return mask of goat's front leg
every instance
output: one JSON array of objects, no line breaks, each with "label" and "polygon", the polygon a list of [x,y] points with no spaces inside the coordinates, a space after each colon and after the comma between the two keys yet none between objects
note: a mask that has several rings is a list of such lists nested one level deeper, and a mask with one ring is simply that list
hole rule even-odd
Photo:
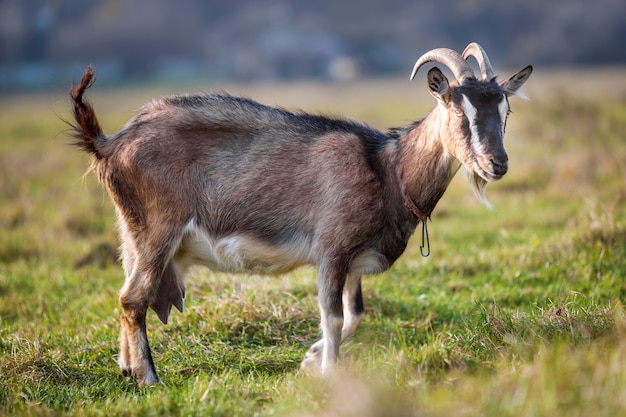
[{"label": "goat's front leg", "polygon": [[343,305],[344,321],[342,329],[342,333],[341,342],[355,334],[358,327],[365,315],[364,302],[363,304],[362,293],[361,280],[360,276],[355,277],[349,276],[343,291]]},{"label": "goat's front leg", "polygon": [[[364,311],[361,287],[361,281],[359,276],[348,276],[344,286],[342,297],[343,299],[343,324],[341,330],[340,344],[355,333],[357,328],[364,316]],[[325,344],[325,337],[315,343],[309,350],[305,356],[300,366],[304,370],[314,368],[323,369],[323,352]]]},{"label": "goat's front leg", "polygon": [[138,274],[129,277],[120,295],[120,304],[122,308],[120,323],[120,348],[119,365],[124,376],[133,376],[141,387],[153,385],[159,382],[152,357],[148,341],[146,329],[146,315],[151,289],[141,284],[147,282]]}]

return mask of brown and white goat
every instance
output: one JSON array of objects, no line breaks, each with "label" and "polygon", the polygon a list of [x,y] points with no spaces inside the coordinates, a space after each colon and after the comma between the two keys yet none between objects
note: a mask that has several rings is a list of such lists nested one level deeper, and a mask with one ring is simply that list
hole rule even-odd
[{"label": "brown and white goat", "polygon": [[[301,113],[296,114],[228,95],[175,95],[147,103],[121,131],[108,137],[103,134],[92,106],[82,98],[96,78],[88,66],[78,87],[69,89],[75,118],[74,133],[79,147],[92,154],[95,171],[116,206],[121,242],[121,253],[126,279],[119,298],[122,307],[119,364],[124,375],[132,375],[142,387],[159,382],[146,336],[146,312],[150,306],[166,324],[172,305],[182,312],[185,292],[184,274],[193,264],[202,264],[213,270],[235,273],[281,274],[308,263],[317,267],[322,338],[309,349],[301,365],[316,365],[326,374],[337,360],[341,342],[354,333],[364,314],[360,276],[386,271],[403,252],[418,223],[426,221],[460,166],[465,166],[473,190],[483,201],[485,184],[501,178],[508,170],[508,159],[502,143],[509,106],[507,96],[515,94],[533,72],[530,65],[498,84],[484,50],[473,42],[462,55],[445,47],[427,52],[416,62],[411,78],[429,61],[445,64],[457,79],[452,84],[436,66],[427,75],[429,90],[438,103],[421,121],[383,133],[358,122]],[[477,59],[482,75],[477,78],[466,60],[472,55]]]}]

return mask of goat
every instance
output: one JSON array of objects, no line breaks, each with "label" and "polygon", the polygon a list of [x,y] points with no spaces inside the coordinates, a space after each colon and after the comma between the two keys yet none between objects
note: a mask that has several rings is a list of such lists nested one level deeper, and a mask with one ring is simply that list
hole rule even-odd
[{"label": "goat", "polygon": [[[141,387],[159,382],[146,335],[146,311],[150,307],[166,325],[172,306],[182,312],[185,293],[184,273],[194,264],[229,273],[282,274],[307,263],[316,266],[322,336],[308,351],[301,366],[329,374],[338,358],[340,344],[355,332],[364,315],[360,276],[385,272],[403,252],[419,222],[425,223],[460,166],[465,167],[472,189],[483,202],[486,183],[500,179],[508,171],[508,158],[502,142],[509,109],[508,96],[515,94],[533,72],[530,65],[498,84],[486,53],[474,42],[461,54],[445,47],[428,51],[417,60],[410,79],[429,61],[446,65],[457,79],[451,83],[436,65],[427,72],[428,89],[438,103],[424,118],[404,128],[391,128],[386,134],[355,121],[287,111],[224,94],[174,95],[149,102],[117,133],[108,137],[103,133],[91,104],[82,98],[96,78],[89,65],[77,87],[69,87],[73,107],[75,144],[92,155],[92,166],[115,205],[121,241],[121,258],[126,278],[119,297],[121,312],[119,365],[124,376],[133,376]],[[478,62],[482,76],[477,78],[467,61],[472,55]]]}]

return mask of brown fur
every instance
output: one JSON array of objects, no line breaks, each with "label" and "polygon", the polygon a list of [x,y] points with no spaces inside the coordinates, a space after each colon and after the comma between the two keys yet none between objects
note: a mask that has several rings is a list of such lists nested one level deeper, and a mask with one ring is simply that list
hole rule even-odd
[{"label": "brown fur", "polygon": [[[409,199],[425,217],[430,215],[461,163],[470,169],[476,150],[471,149],[467,120],[457,116],[461,87],[450,86],[439,69],[429,72],[429,87],[439,103],[423,120],[385,134],[355,122],[304,114],[294,114],[228,95],[174,96],[147,104],[121,131],[108,138],[103,135],[92,106],[82,100],[85,92],[94,82],[94,74],[89,66],[78,87],[70,89],[76,123],[75,132],[79,147],[93,155],[96,173],[116,205],[126,280],[120,294],[121,320],[119,364],[124,375],[133,375],[141,386],[158,382],[146,334],[146,311],[150,306],[166,324],[172,305],[182,311],[184,294],[184,274],[189,266],[199,263],[226,272],[283,273],[305,263],[317,266],[323,338],[311,348],[302,365],[319,364],[326,373],[338,356],[340,343],[354,332],[363,315],[360,275],[386,271],[402,253],[419,220],[405,202]],[[502,95],[508,86],[492,84],[488,87]],[[501,147],[501,135],[492,134],[493,148]],[[488,162],[490,155],[479,155]]]}]

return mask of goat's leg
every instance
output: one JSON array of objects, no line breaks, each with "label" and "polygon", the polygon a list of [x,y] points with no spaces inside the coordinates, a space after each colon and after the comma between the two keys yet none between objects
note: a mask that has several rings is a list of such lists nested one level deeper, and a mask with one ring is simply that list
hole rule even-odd
[{"label": "goat's leg", "polygon": [[362,297],[361,280],[360,276],[349,276],[343,291],[343,310],[344,320],[341,335],[341,345],[348,338],[354,335],[357,329],[365,315],[364,305]]},{"label": "goat's leg", "polygon": [[126,377],[130,377],[132,373],[131,368],[130,350],[129,343],[129,337],[127,331],[127,326],[124,325],[124,317],[123,314],[120,318],[120,349],[118,361],[119,366],[123,376]]},{"label": "goat's leg", "polygon": [[336,362],[339,356],[339,350],[341,342],[341,330],[343,326],[342,294],[345,281],[345,275],[334,271],[333,272],[322,274],[318,278],[319,301],[321,317],[321,327],[324,341],[322,350],[321,367],[322,374],[328,374]]},{"label": "goat's leg", "polygon": [[342,334],[341,341],[342,343],[350,336],[354,335],[365,314],[364,305],[362,297],[361,279],[360,276],[355,277],[349,276],[343,291],[343,307],[344,321],[342,329]]},{"label": "goat's leg", "polygon": [[[120,349],[118,361],[122,374],[126,377],[131,376],[131,364],[129,342],[129,337],[127,331],[127,327],[121,324],[120,329]],[[131,239],[123,239],[122,241],[121,254],[122,262],[125,275],[129,280],[132,275],[135,268],[136,258],[134,251],[134,246],[130,240]],[[123,224],[123,230],[125,230],[125,224]]]},{"label": "goat's leg", "polygon": [[[348,276],[344,286],[342,295],[343,303],[343,322],[341,330],[340,344],[355,333],[357,328],[364,316],[364,312],[361,287],[361,281],[359,276]],[[323,354],[325,342],[325,334],[324,337],[316,342],[309,350],[305,356],[301,364],[302,369],[314,368],[323,369]]]},{"label": "goat's leg", "polygon": [[[121,319],[119,364],[123,375],[134,377],[141,387],[159,383],[149,345],[146,328],[146,314],[149,306],[154,306],[161,319],[166,321],[167,316],[164,312],[170,313],[168,302],[172,299],[176,300],[176,305],[182,307],[178,300],[179,296],[182,303],[182,293],[179,286],[174,287],[177,293],[173,295],[168,292],[173,288],[171,280],[177,281],[174,269],[170,262],[181,241],[183,228],[178,224],[157,219],[150,227],[146,228],[140,233],[131,233],[127,227],[125,222],[121,220],[122,257],[126,280],[120,294],[119,300],[122,310]],[[162,290],[163,295],[159,291],[165,273],[170,281]],[[162,296],[161,300],[157,299],[157,295]]]},{"label": "goat's leg", "polygon": [[159,382],[147,337],[146,328],[146,307],[140,308],[125,308],[121,316],[121,334],[123,335],[121,339],[121,348],[126,350],[126,354],[129,360],[125,365],[119,364],[126,367],[121,369],[124,376],[133,376],[140,387],[150,386]]},{"label": "goat's leg", "polygon": [[152,357],[147,337],[146,326],[146,313],[153,289],[145,284],[151,281],[144,273],[134,273],[127,281],[120,295],[120,304],[122,308],[120,338],[120,355],[119,364],[123,375],[128,376],[132,375],[140,386],[148,386],[159,382]]},{"label": "goat's leg", "polygon": [[[349,276],[344,287],[343,294],[343,315],[344,319],[341,334],[341,343],[354,334],[365,314],[362,296],[361,283],[360,277]],[[301,364],[301,369],[306,369],[312,367],[321,368],[322,354],[324,343],[323,337],[315,343],[309,350],[305,356]]]}]

